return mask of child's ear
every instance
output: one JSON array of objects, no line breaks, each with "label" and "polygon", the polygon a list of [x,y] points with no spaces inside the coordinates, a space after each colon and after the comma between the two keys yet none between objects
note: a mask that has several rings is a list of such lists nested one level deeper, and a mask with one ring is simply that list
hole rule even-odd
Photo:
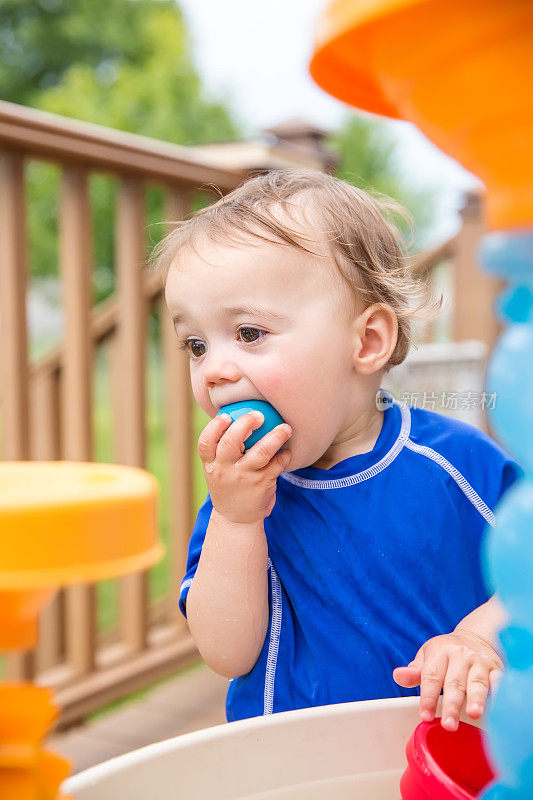
[{"label": "child's ear", "polygon": [[362,374],[372,374],[386,366],[396,346],[398,334],[398,324],[396,316],[391,307],[383,303],[377,303],[368,307],[356,317],[353,323],[353,361],[356,371]]}]

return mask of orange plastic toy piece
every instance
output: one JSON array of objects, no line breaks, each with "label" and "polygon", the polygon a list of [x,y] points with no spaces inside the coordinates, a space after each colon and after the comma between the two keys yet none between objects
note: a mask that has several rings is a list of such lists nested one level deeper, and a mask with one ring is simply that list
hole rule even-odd
[{"label": "orange plastic toy piece", "polygon": [[69,762],[53,753],[42,750],[41,744],[57,715],[57,709],[53,703],[51,692],[47,689],[29,685],[13,685],[5,684],[0,686],[0,797],[13,800],[59,800],[58,791],[60,785],[68,775],[70,768]]},{"label": "orange plastic toy piece", "polygon": [[[163,549],[157,538],[157,483],[146,470],[118,465],[71,462],[2,462],[0,466],[0,650],[30,648],[36,644],[39,613],[58,587],[76,583],[97,581],[146,569],[161,557]],[[41,741],[57,715],[49,690],[23,684],[0,686],[0,796],[14,800],[55,800],[59,786],[69,771],[68,761],[41,749]]]},{"label": "orange plastic toy piece", "polygon": [[316,48],[310,66],[311,74],[319,85],[331,94],[356,107],[379,114],[410,119],[440,147],[482,178],[488,190],[487,210],[490,227],[498,229],[530,225],[533,219],[533,163],[529,155],[533,130],[533,94],[530,87],[531,57],[533,50],[533,3],[529,0],[471,0],[333,0],[327,7],[318,25]]}]

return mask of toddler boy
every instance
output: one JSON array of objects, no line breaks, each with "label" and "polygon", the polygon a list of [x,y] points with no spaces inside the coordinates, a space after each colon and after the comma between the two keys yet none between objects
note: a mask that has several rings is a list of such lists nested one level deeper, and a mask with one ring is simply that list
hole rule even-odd
[{"label": "toddler boy", "polygon": [[[490,597],[480,569],[480,545],[499,499],[520,473],[520,468],[490,437],[471,426],[435,412],[401,406],[380,388],[384,372],[404,360],[411,342],[411,322],[420,290],[405,260],[400,234],[387,216],[394,207],[326,174],[288,169],[255,177],[172,231],[158,249],[157,266],[166,272],[166,300],[182,345],[189,355],[192,387],[197,403],[211,417],[197,443],[209,492],[193,530],[179,603],[203,658],[213,670],[231,679],[226,708],[229,720],[330,703],[416,694],[420,685],[422,719],[432,720],[443,688],[442,725],[454,731],[464,699],[468,715],[478,719],[502,667],[494,635],[505,619],[495,597]],[[255,412],[232,423],[228,415],[216,415],[225,404],[252,399],[268,401],[286,420],[244,454],[244,441],[263,421]]]}]

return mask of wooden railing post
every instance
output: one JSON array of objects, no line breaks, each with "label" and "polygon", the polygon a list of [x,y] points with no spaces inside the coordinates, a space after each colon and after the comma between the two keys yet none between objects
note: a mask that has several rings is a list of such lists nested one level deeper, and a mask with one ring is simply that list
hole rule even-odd
[{"label": "wooden railing post", "polygon": [[[64,330],[64,363],[61,386],[62,432],[62,458],[75,461],[90,461],[92,457],[92,343],[90,333],[90,313],[92,305],[91,278],[91,229],[87,174],[83,167],[65,167],[62,179],[60,213],[60,263],[63,288]],[[77,673],[88,673],[94,669],[96,649],[96,610],[95,587],[86,585],[68,588],[66,595],[66,646],[68,662]]]},{"label": "wooden railing post", "polygon": [[[117,289],[119,300],[118,332],[114,363],[115,374],[113,378],[115,413],[121,417],[118,429],[116,457],[119,463],[133,466],[144,467],[146,463],[146,403],[145,392],[147,305],[143,290],[143,276],[146,253],[144,183],[136,178],[122,178],[119,189],[116,231],[116,253]],[[120,582],[120,622],[121,638],[129,651],[138,652],[146,648],[148,621],[148,573],[142,573],[124,578]]]},{"label": "wooden railing post", "polygon": [[502,281],[481,272],[477,250],[485,229],[482,204],[482,195],[478,192],[470,192],[466,195],[464,207],[461,212],[462,227],[457,237],[455,252],[453,258],[453,317],[452,328],[454,341],[476,339],[486,342],[491,348],[498,337],[501,326],[494,312],[494,303],[502,288]]},{"label": "wooden railing post", "polygon": [[[177,338],[171,318],[163,296],[160,305],[160,323],[162,338],[166,404],[166,429],[168,434],[170,469],[170,508],[171,524],[170,551],[171,588],[169,600],[169,617],[181,632],[187,630],[186,621],[178,611],[179,586],[185,571],[188,543],[193,526],[192,433],[192,394],[190,380],[188,356],[178,348]],[[168,220],[181,220],[187,217],[191,209],[191,193],[173,189],[168,194],[166,216]]]},{"label": "wooden railing post", "polygon": [[[60,369],[52,369],[47,372],[32,374],[30,381],[30,447],[32,460],[58,460],[61,456],[60,425]],[[36,655],[38,672],[54,666],[64,660],[66,649],[66,600],[64,591],[60,590],[42,612],[39,624],[39,643]]]},{"label": "wooden railing post", "polygon": [[61,455],[60,422],[60,370],[51,369],[48,373],[32,374],[30,382],[30,451],[32,460],[46,461],[60,459]]},{"label": "wooden railing post", "polygon": [[25,222],[24,161],[20,154],[2,153],[0,157],[0,289],[2,380],[3,410],[5,422],[3,426],[3,460],[19,460],[28,458],[29,454],[28,352],[26,313],[27,256]]},{"label": "wooden railing post", "polygon": [[[26,314],[27,260],[24,160],[20,153],[0,153],[0,320],[1,330],[0,351],[3,406],[3,460],[24,460],[29,458],[28,347]],[[34,659],[31,653],[11,654],[7,659],[7,677],[12,680],[32,679],[34,672]]]}]

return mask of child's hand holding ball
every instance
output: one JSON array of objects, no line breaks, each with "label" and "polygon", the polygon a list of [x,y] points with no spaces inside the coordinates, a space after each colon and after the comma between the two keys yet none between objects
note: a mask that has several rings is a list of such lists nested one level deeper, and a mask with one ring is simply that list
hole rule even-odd
[{"label": "child's hand holding ball", "polygon": [[263,401],[252,400],[235,403],[222,407],[218,413],[204,428],[198,442],[198,452],[203,464],[205,477],[214,509],[229,521],[246,524],[263,521],[271,512],[275,503],[277,478],[289,465],[291,457],[290,451],[282,448],[292,434],[292,430],[271,405]]}]

